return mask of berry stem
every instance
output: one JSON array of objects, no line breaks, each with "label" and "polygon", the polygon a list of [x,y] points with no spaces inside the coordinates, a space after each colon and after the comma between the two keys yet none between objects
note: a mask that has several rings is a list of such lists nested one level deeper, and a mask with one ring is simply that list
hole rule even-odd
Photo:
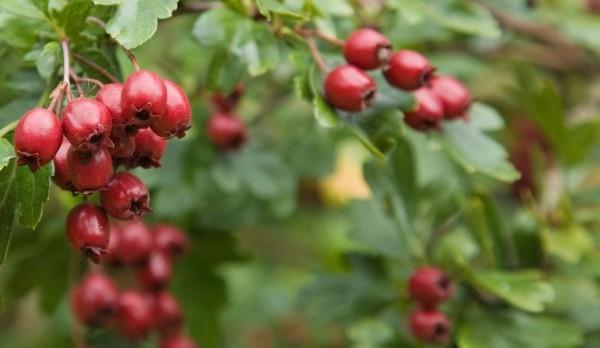
[{"label": "berry stem", "polygon": [[[49,105],[47,109],[53,112],[56,110],[62,100],[64,93],[68,86],[68,84],[63,81],[61,81],[50,94],[51,100]],[[55,114],[59,114],[58,110]]]},{"label": "berry stem", "polygon": [[345,45],[345,41],[323,32],[316,30],[302,28],[298,29],[297,28],[297,33],[304,37],[317,37],[324,41],[325,41],[336,46],[342,47]]},{"label": "berry stem", "polygon": [[120,82],[115,76],[108,72],[108,71],[89,59],[79,54],[75,53],[73,53],[74,58],[79,61],[87,65],[95,70],[104,76],[109,80],[114,83],[118,83]]},{"label": "berry stem", "polygon": [[322,73],[327,73],[328,69],[326,64],[319,51],[315,41],[313,37],[309,37],[305,39],[310,50],[312,56]]},{"label": "berry stem", "polygon": [[[115,40],[114,40],[117,44],[126,55],[131,62],[135,70],[138,71],[141,69],[137,59],[135,55],[131,51]],[[92,16],[88,16],[86,19],[87,21],[98,25],[99,26],[106,32],[106,23],[100,19],[96,17]]]},{"label": "berry stem", "polygon": [[71,70],[70,75],[72,79],[75,83],[79,96],[82,97],[84,96],[84,92],[79,79],[77,75],[74,71]]},{"label": "berry stem", "polygon": [[69,86],[70,82],[69,77],[71,69],[70,66],[70,57],[69,44],[67,39],[65,39],[61,41],[61,45],[63,54],[63,83],[67,85],[67,87]]},{"label": "berry stem", "polygon": [[99,80],[93,78],[85,77],[77,77],[76,81],[83,82],[91,83],[101,88],[104,86],[104,83]]}]

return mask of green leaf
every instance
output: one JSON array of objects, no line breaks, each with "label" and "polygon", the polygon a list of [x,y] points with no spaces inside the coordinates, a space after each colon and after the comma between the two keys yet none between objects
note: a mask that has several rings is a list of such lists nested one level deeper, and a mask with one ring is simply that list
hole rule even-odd
[{"label": "green leaf", "polygon": [[0,171],[1,171],[9,164],[10,160],[15,158],[16,157],[12,144],[7,140],[3,138],[0,138]]},{"label": "green leaf", "polygon": [[497,110],[493,108],[486,104],[480,102],[476,102],[469,108],[469,122],[475,127],[483,131],[490,131],[501,130],[504,126],[504,121],[502,117]]},{"label": "green leaf", "polygon": [[387,323],[381,320],[375,319],[364,319],[351,325],[348,329],[348,336],[353,343],[352,347],[357,348],[377,348],[383,346],[393,338],[394,334],[393,328]]},{"label": "green leaf", "polygon": [[45,19],[44,13],[39,10],[30,0],[2,0],[0,3],[0,8],[19,15],[31,18],[38,19]]},{"label": "green leaf", "polygon": [[313,64],[309,71],[309,84],[313,97],[313,108],[315,117],[323,127],[334,127],[340,125],[340,120],[334,110],[321,96],[320,87],[319,89],[318,81],[320,81],[317,75],[319,73],[317,67]]},{"label": "green leaf", "polygon": [[241,23],[248,19],[238,13],[237,13],[226,8],[216,8],[205,13],[200,16],[195,23],[192,32],[195,39],[202,45],[208,47],[225,47],[230,45]]},{"label": "green leaf", "polygon": [[459,2],[452,0],[444,0],[426,4],[425,13],[431,18],[441,25],[458,32],[483,36],[493,38],[498,38],[501,34],[501,30],[496,20],[487,10],[477,3],[467,2]]},{"label": "green leaf", "polygon": [[93,6],[92,0],[70,0],[67,5],[62,8],[59,13],[52,13],[58,23],[62,26],[65,35],[73,41],[79,40],[81,32],[86,27],[86,20]]},{"label": "green leaf", "polygon": [[9,164],[5,168],[0,171],[0,264],[4,263],[8,252],[14,222],[17,209],[17,193],[15,180],[16,176],[16,164],[15,160],[11,160]]},{"label": "green leaf", "polygon": [[548,312],[565,316],[587,332],[592,331],[596,331],[600,329],[600,290],[594,280],[586,278],[567,275],[558,275],[550,279],[552,285],[556,291],[556,299],[548,307]]},{"label": "green leaf", "polygon": [[25,166],[20,166],[17,170],[16,188],[19,202],[19,221],[21,225],[33,229],[35,228],[41,219],[45,202],[49,199],[49,194],[51,181],[51,177],[53,173],[53,166],[47,165],[33,173]]},{"label": "green leaf", "polygon": [[142,44],[153,36],[157,28],[157,24],[158,20],[168,18],[177,7],[177,0],[128,0],[126,1],[121,1],[114,15],[107,23],[107,32],[116,40],[125,47],[131,49],[136,47]]},{"label": "green leaf", "polygon": [[252,23],[249,23],[249,29],[244,31],[245,35],[235,38],[241,42],[233,47],[233,52],[244,59],[247,65],[248,73],[252,76],[259,76],[277,67],[279,62],[279,49],[277,39],[270,28],[264,25]]},{"label": "green leaf", "polygon": [[563,229],[549,230],[544,235],[546,238],[545,244],[548,253],[563,260],[565,262],[576,264],[589,252],[593,251],[595,243],[589,232],[581,226],[573,225],[571,226],[567,226]]},{"label": "green leaf", "polygon": [[94,4],[99,5],[109,6],[112,5],[118,5],[120,4],[122,0],[93,0]]},{"label": "green leaf", "polygon": [[47,80],[51,78],[56,70],[60,59],[61,48],[59,44],[55,42],[50,42],[45,45],[36,61],[36,67],[41,77]]},{"label": "green leaf", "polygon": [[282,3],[276,0],[255,0],[260,13],[269,19],[271,19],[273,14],[294,19],[303,19],[304,17],[302,13],[296,12],[291,9],[287,7]]}]

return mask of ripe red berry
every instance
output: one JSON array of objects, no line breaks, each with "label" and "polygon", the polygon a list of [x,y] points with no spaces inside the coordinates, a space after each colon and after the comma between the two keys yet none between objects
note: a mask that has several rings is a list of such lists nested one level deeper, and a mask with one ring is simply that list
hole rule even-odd
[{"label": "ripe red berry", "polygon": [[160,167],[160,161],[166,148],[166,140],[156,134],[150,129],[142,129],[134,136],[135,146],[135,150],[132,158],[129,164],[129,167],[141,167],[145,168],[156,167]]},{"label": "ripe red berry", "polygon": [[110,149],[111,156],[113,161],[113,166],[116,167],[119,165],[123,165],[128,166],[131,161],[135,151],[135,141],[133,136],[123,135],[121,136],[111,137],[114,147]]},{"label": "ripe red berry", "polygon": [[358,112],[367,108],[373,104],[375,100],[376,90],[376,82],[366,73],[358,68],[351,65],[343,65],[336,68],[326,76],[324,84],[325,96],[328,102],[333,106],[339,109],[351,112]]},{"label": "ripe red berry", "polygon": [[71,146],[70,142],[63,136],[63,141],[58,151],[55,156],[53,161],[55,170],[54,175],[52,179],[55,184],[64,190],[75,191],[72,181],[71,173],[69,169],[67,158],[68,153]]},{"label": "ripe red berry", "polygon": [[68,104],[63,112],[63,127],[64,133],[71,143],[73,147],[80,151],[94,151],[103,146],[111,147],[112,143],[109,138],[112,127],[112,118],[110,113],[106,107],[101,103],[93,99],[83,98],[79,98],[72,101]]},{"label": "ripe red berry", "polygon": [[178,257],[188,248],[188,242],[184,233],[174,226],[163,224],[164,225],[159,225],[154,228],[154,245],[157,250],[173,259]]},{"label": "ripe red berry", "polygon": [[149,207],[150,196],[147,188],[141,180],[132,174],[125,172],[120,172],[112,175],[112,176],[105,188],[101,193],[101,202],[103,207],[111,217],[124,220],[129,219],[151,211]]},{"label": "ripe red berry", "polygon": [[154,322],[152,301],[149,298],[135,291],[126,291],[121,294],[118,299],[118,306],[117,327],[120,333],[126,337],[134,340],[144,338],[152,329]]},{"label": "ripe red berry", "polygon": [[247,138],[246,127],[242,120],[235,116],[236,115],[221,113],[215,113],[209,118],[206,130],[208,137],[217,148],[223,151],[238,149],[245,143]]},{"label": "ripe red berry", "polygon": [[405,121],[408,125],[417,130],[426,131],[439,128],[440,123],[444,117],[444,111],[442,103],[436,95],[432,91],[425,87],[423,87],[414,92],[414,96],[416,104],[416,109],[405,113]]},{"label": "ripe red berry", "polygon": [[441,101],[444,108],[445,118],[452,119],[466,116],[465,114],[469,107],[472,101],[470,93],[462,83],[454,78],[446,76],[437,76],[431,78],[428,82],[432,91],[436,94]]},{"label": "ripe red berry", "polygon": [[138,271],[138,280],[144,289],[155,292],[163,290],[168,284],[171,278],[171,262],[167,255],[164,254],[157,251],[150,252],[150,254],[146,262]]},{"label": "ripe red berry", "polygon": [[73,312],[82,323],[92,326],[104,326],[115,315],[117,311],[118,289],[114,282],[106,276],[100,273],[91,273],[85,277],[79,285],[72,290],[71,297],[71,304]]},{"label": "ripe red berry", "polygon": [[452,283],[448,276],[441,270],[435,267],[425,266],[414,271],[409,280],[409,290],[411,297],[417,301],[423,306],[429,308],[435,307],[439,303],[447,299],[452,295],[453,291]]},{"label": "ripe red berry", "polygon": [[109,242],[105,252],[102,256],[102,261],[109,264],[110,266],[117,267],[123,265],[119,257],[118,251],[120,247],[120,242],[119,240],[121,232],[119,226],[115,224],[110,224],[110,231]]},{"label": "ripe red berry", "polygon": [[421,310],[411,313],[409,320],[411,332],[416,337],[424,341],[434,343],[443,343],[448,342],[451,331],[451,325],[449,320],[444,313],[433,310]]},{"label": "ripe red berry", "polygon": [[150,126],[152,120],[163,116],[167,100],[167,93],[165,85],[163,81],[158,75],[146,70],[140,70],[130,75],[123,86],[121,98],[123,117],[140,128],[144,128]]},{"label": "ripe red berry", "polygon": [[385,77],[390,84],[400,89],[407,90],[415,90],[425,85],[425,83],[430,76],[435,70],[426,57],[417,52],[409,50],[400,50],[392,55],[390,62],[384,72]]},{"label": "ripe red berry", "polygon": [[175,136],[181,138],[185,136],[185,132],[191,127],[192,110],[188,99],[185,93],[180,86],[168,80],[164,80],[167,93],[167,100],[165,110],[163,116],[152,120],[151,126],[152,130],[158,135],[164,138],[169,138]]},{"label": "ripe red berry", "polygon": [[235,110],[239,103],[239,101],[243,95],[245,91],[245,87],[243,83],[238,83],[232,92],[228,95],[224,95],[220,93],[216,93],[211,96],[211,100],[213,104],[218,112],[229,113]]},{"label": "ripe red berry", "polygon": [[176,337],[170,338],[166,340],[162,341],[160,347],[163,348],[197,348],[197,346],[194,341],[186,337],[182,336],[178,336]]},{"label": "ripe red berry", "polygon": [[588,10],[589,11],[593,13],[599,13],[600,11],[600,0],[586,0],[585,3]]},{"label": "ripe red berry", "polygon": [[113,168],[112,160],[109,151],[105,148],[101,148],[93,152],[80,152],[71,146],[67,155],[67,161],[73,185],[80,192],[86,194],[103,188],[108,182],[112,174]]},{"label": "ripe red berry", "polygon": [[90,203],[82,203],[71,210],[67,217],[66,228],[67,236],[72,246],[76,251],[81,252],[95,262],[99,261],[100,254],[103,253],[108,245],[109,239],[110,228],[106,214],[100,207]]},{"label": "ripe red berry", "polygon": [[52,160],[61,146],[63,135],[61,123],[60,119],[51,111],[41,108],[35,108],[30,110],[22,116],[17,125],[14,134],[14,145],[19,165],[28,165],[31,170],[35,171]]},{"label": "ripe red berry", "polygon": [[119,231],[117,255],[121,262],[126,265],[141,265],[147,260],[152,250],[153,244],[152,235],[144,224],[135,222],[136,223],[127,223],[120,226]]},{"label": "ripe red berry", "polygon": [[96,96],[96,100],[104,105],[110,113],[112,117],[112,128],[111,135],[114,137],[119,137],[125,135],[132,135],[138,130],[133,124],[132,120],[127,120],[123,115],[121,103],[121,98],[123,86],[119,83],[111,83],[103,86],[98,92]]},{"label": "ripe red berry", "polygon": [[180,331],[183,321],[183,315],[180,307],[177,301],[173,296],[166,292],[161,292],[155,296],[154,305],[154,313],[156,320],[156,327],[160,332],[163,337],[167,337],[175,335]]},{"label": "ripe red berry", "polygon": [[365,70],[369,70],[376,69],[388,63],[391,46],[389,39],[376,30],[368,28],[364,28],[355,31],[348,37],[344,46],[344,55],[347,62]]}]

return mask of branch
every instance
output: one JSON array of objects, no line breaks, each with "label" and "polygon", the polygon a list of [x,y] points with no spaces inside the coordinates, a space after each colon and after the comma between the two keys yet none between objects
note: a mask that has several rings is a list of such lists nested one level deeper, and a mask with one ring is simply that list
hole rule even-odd
[{"label": "branch", "polygon": [[100,66],[94,62],[83,56],[79,54],[75,53],[73,55],[75,59],[89,66],[104,76],[109,80],[114,83],[120,83],[120,82],[116,77]]},{"label": "branch", "polygon": [[315,42],[314,38],[310,37],[306,39],[307,44],[309,47],[311,54],[317,65],[323,74],[327,73],[328,69],[326,64],[321,55],[320,54]]},{"label": "branch", "polygon": [[[123,51],[131,62],[135,70],[138,71],[141,69],[137,59],[135,55],[129,49],[125,47],[117,41],[113,39],[113,40]],[[106,23],[100,19],[96,17],[92,16],[88,16],[86,19],[87,21],[95,24],[99,26],[106,32]]]}]

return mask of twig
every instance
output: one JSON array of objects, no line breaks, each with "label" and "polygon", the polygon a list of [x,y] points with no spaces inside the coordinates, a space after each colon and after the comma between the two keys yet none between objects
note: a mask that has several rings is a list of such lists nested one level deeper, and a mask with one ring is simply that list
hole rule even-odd
[{"label": "twig", "polygon": [[70,57],[69,44],[67,39],[61,41],[61,45],[63,54],[63,80],[64,84],[68,87],[70,83],[69,76],[70,70]]},{"label": "twig", "polygon": [[73,80],[75,83],[79,96],[82,97],[84,96],[84,92],[80,83],[80,81],[78,77],[75,72],[71,70],[70,75]]},{"label": "twig", "polygon": [[308,44],[312,56],[322,73],[327,73],[328,69],[326,64],[318,50],[317,46],[313,37],[310,37],[306,38],[307,46]]},{"label": "twig", "polygon": [[104,83],[99,80],[93,78],[85,77],[77,77],[77,81],[82,82],[86,82],[94,84],[101,88],[104,86]]},{"label": "twig", "polygon": [[327,42],[337,46],[342,47],[345,45],[345,41],[320,31],[316,30],[300,28],[301,29],[296,30],[297,33],[305,37],[317,37]]},{"label": "twig", "polygon": [[183,13],[194,13],[205,12],[220,6],[222,5],[219,1],[207,2],[191,2],[180,2],[180,5],[176,12]]},{"label": "twig", "polygon": [[51,98],[51,101],[47,109],[58,114],[57,107],[62,100],[64,93],[68,86],[68,84],[63,81],[61,81],[50,94]]},{"label": "twig", "polygon": [[[131,62],[134,67],[135,70],[138,71],[141,69],[137,59],[135,55],[129,49],[125,47],[117,41],[113,39],[113,40],[123,51]],[[104,30],[106,31],[107,26],[105,22],[98,18],[93,16],[88,16],[86,19],[87,21],[95,24],[99,26]]]},{"label": "twig", "polygon": [[89,66],[104,76],[109,80],[114,83],[120,83],[120,81],[113,75],[105,69],[100,66],[94,62],[83,56],[77,53],[73,53],[74,58],[83,63]]}]

